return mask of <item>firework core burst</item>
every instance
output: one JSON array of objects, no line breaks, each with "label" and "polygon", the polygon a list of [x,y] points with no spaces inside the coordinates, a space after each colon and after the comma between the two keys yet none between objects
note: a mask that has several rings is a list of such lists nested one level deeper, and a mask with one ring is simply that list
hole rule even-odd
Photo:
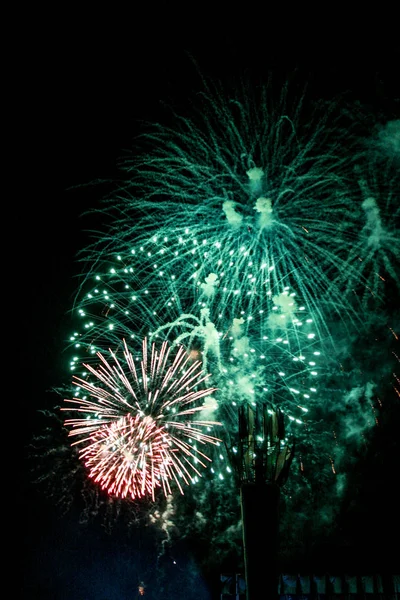
[{"label": "firework core burst", "polygon": [[193,417],[204,409],[199,400],[210,396],[216,389],[203,385],[209,376],[202,370],[201,361],[196,360],[181,346],[174,350],[164,341],[158,351],[154,343],[149,349],[146,337],[142,343],[142,356],[135,358],[123,340],[124,365],[110,349],[113,361],[108,362],[99,351],[97,355],[100,361],[96,367],[84,364],[88,371],[85,379],[73,377],[77,390],[74,398],[64,400],[74,406],[60,410],[77,412],[80,416],[65,420],[65,425],[70,428],[69,436],[80,438],[72,444],[81,444],[80,457],[89,471],[89,477],[111,495],[123,498],[139,498],[150,494],[154,501],[155,488],[162,488],[166,495],[171,493],[171,481],[175,483],[183,494],[182,484],[189,484],[201,476],[198,466],[204,467],[212,460],[198,449],[197,445],[219,444],[219,439],[212,435],[213,428],[221,424],[213,421],[197,420]]}]

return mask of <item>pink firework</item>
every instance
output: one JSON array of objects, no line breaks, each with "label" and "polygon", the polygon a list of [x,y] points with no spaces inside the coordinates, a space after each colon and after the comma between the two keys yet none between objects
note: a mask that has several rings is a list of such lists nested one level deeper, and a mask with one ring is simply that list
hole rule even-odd
[{"label": "pink firework", "polygon": [[[175,353],[165,341],[158,350],[153,342],[150,352],[145,338],[142,344],[142,357],[136,361],[123,340],[125,364],[120,362],[110,349],[113,362],[108,362],[101,353],[97,355],[100,361],[96,368],[86,364],[88,379],[73,377],[77,392],[74,398],[64,400],[75,407],[60,410],[78,412],[78,417],[65,420],[65,425],[71,428],[70,436],[79,438],[73,444],[81,444],[80,457],[89,471],[89,477],[110,494],[122,498],[139,498],[150,494],[154,500],[155,489],[162,488],[165,494],[171,493],[171,482],[175,482],[182,494],[182,484],[189,484],[196,475],[201,476],[198,466],[206,467],[209,457],[198,449],[198,445],[218,444],[220,440],[212,435],[212,428],[220,424],[213,421],[196,420],[195,415],[204,409],[199,401],[215,392],[216,388],[208,388],[204,385],[209,376],[202,371],[201,362],[195,360],[180,346]],[[95,380],[89,381],[89,376],[94,376]]]}]

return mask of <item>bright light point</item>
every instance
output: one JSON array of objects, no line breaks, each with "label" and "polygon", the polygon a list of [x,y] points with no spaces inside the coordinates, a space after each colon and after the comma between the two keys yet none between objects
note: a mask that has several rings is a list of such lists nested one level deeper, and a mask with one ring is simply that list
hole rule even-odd
[{"label": "bright light point", "polygon": [[315,392],[317,391],[316,388],[312,388],[314,387],[310,388],[310,391]]},{"label": "bright light point", "polygon": [[278,373],[278,374],[283,377],[284,375],[285,377],[285,373],[281,371]]},{"label": "bright light point", "polygon": [[311,333],[307,335],[307,338],[310,339],[314,339],[315,335],[314,333]]},{"label": "bright light point", "polygon": [[219,477],[219,479],[223,480],[224,478],[222,474],[220,472]]},{"label": "bright light point", "polygon": [[310,366],[314,366],[317,364],[315,362],[311,361],[308,363]]},{"label": "bright light point", "polygon": [[317,356],[321,355],[320,354],[320,352],[319,351],[315,351],[313,354]]}]

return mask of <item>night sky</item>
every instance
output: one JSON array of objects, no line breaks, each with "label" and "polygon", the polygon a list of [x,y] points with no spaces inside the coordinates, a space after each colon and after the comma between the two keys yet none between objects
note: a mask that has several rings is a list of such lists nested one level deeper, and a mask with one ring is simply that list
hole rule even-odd
[{"label": "night sky", "polygon": [[[65,341],[71,329],[70,311],[80,267],[75,255],[89,240],[90,218],[81,216],[85,210],[97,206],[108,185],[87,185],[96,180],[112,180],[118,177],[118,160],[131,148],[140,120],[160,119],[164,114],[159,102],[169,102],[184,108],[188,95],[201,84],[189,55],[193,55],[205,75],[223,80],[226,86],[242,75],[258,82],[270,71],[282,82],[296,69],[309,84],[311,93],[327,99],[340,92],[369,106],[372,113],[381,112],[399,118],[399,104],[393,100],[400,90],[394,66],[400,58],[399,49],[387,39],[378,52],[347,40],[340,48],[319,42],[318,53],[310,39],[306,48],[298,42],[284,50],[276,44],[258,39],[247,44],[235,44],[233,38],[213,36],[199,44],[170,44],[166,33],[150,44],[134,39],[130,42],[93,33],[88,37],[80,33],[49,45],[38,40],[34,54],[26,57],[23,91],[28,96],[22,161],[28,163],[22,208],[17,209],[16,220],[22,223],[25,268],[23,308],[24,333],[18,352],[23,368],[17,388],[20,399],[16,408],[23,413],[24,466],[23,476],[17,496],[23,564],[22,582],[17,580],[21,600],[135,599],[139,582],[144,579],[151,595],[152,562],[155,556],[148,530],[128,535],[118,523],[110,534],[99,522],[81,524],[79,504],[64,516],[34,480],[30,441],[40,433],[44,418],[37,411],[58,405],[61,400],[53,390],[65,375]],[[393,572],[398,563],[392,549],[400,532],[396,497],[399,473],[397,431],[400,424],[398,399],[383,420],[386,429],[377,433],[370,448],[355,461],[350,486],[334,529],[321,536],[314,563],[326,571],[341,567],[346,559],[350,568]],[[210,584],[193,559],[191,547],[170,548],[166,567],[172,581],[183,582],[183,571],[193,573],[200,598],[210,598]],[[395,287],[391,298],[394,314],[398,296]],[[14,194],[20,194],[16,184]]]}]

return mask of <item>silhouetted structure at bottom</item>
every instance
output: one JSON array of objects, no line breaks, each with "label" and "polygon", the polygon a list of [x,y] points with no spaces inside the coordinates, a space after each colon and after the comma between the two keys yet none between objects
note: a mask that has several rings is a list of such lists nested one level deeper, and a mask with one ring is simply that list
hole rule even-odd
[{"label": "silhouetted structure at bottom", "polygon": [[[276,593],[280,600],[320,600],[324,599],[335,600],[400,600],[400,575],[335,575],[329,574],[313,575],[281,574],[278,578]],[[244,600],[246,596],[246,583],[244,577],[240,574],[221,574],[221,600]],[[258,596],[260,600],[267,598],[267,591],[263,590]],[[266,569],[264,564],[264,574]]]},{"label": "silhouetted structure at bottom", "polygon": [[278,574],[277,570],[278,546],[280,486],[284,484],[287,479],[291,462],[293,458],[294,448],[285,437],[283,414],[278,410],[273,410],[265,404],[258,404],[254,408],[250,406],[240,407],[239,412],[239,427],[238,446],[229,447],[232,462],[240,483],[246,590],[246,600],[258,600],[262,598],[276,600],[278,596]]},{"label": "silhouetted structure at bottom", "polygon": [[280,488],[287,480],[291,463],[294,455],[294,442],[290,443],[285,434],[283,414],[278,409],[272,409],[266,404],[257,403],[256,407],[244,406],[239,409],[239,419],[238,438],[228,448],[232,465],[235,469],[240,488],[244,555],[245,575],[220,575],[226,590],[220,596],[224,600],[299,600],[372,600],[376,598],[380,600],[400,600],[400,575],[375,575],[351,574],[332,575],[326,574],[316,575],[283,575],[278,573],[278,545]]}]

